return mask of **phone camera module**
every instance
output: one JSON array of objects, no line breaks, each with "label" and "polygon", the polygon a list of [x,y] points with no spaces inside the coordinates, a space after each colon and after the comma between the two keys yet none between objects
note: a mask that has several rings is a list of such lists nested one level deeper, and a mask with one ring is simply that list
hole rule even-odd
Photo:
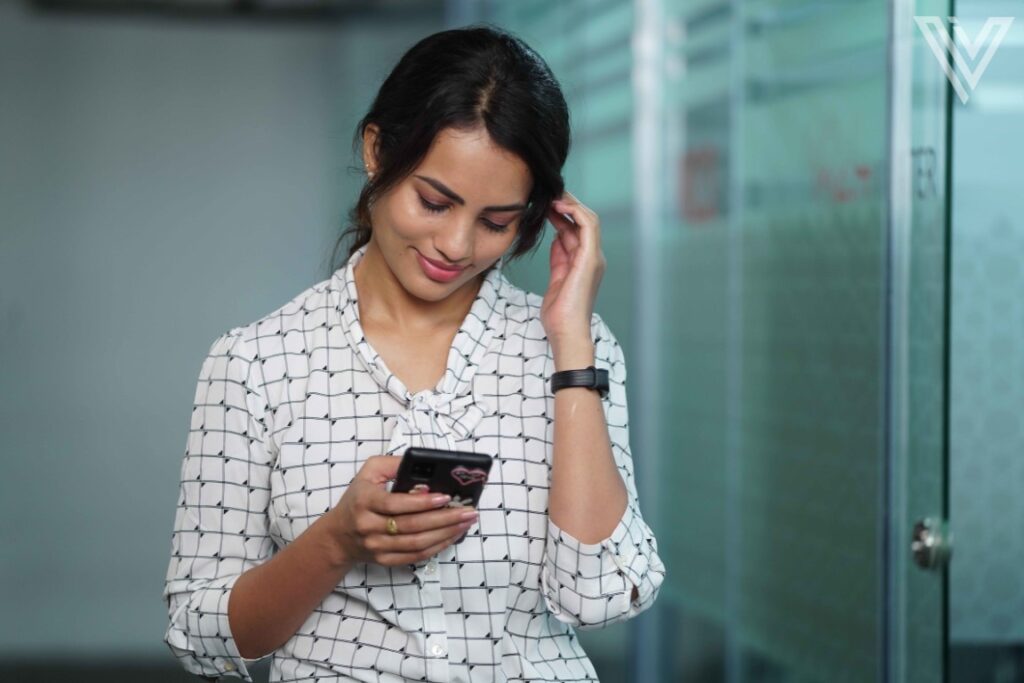
[{"label": "phone camera module", "polygon": [[412,476],[416,479],[424,479],[429,480],[434,472],[434,464],[427,462],[421,462],[415,464],[412,470]]}]

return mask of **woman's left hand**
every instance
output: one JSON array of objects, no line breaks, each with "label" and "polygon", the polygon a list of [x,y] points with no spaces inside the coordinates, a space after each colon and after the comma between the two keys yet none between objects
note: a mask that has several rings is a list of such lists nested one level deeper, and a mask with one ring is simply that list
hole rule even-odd
[{"label": "woman's left hand", "polygon": [[548,211],[548,217],[557,232],[550,249],[550,278],[541,309],[541,320],[549,341],[556,353],[560,345],[591,344],[591,320],[597,292],[606,267],[606,259],[601,249],[599,217],[566,190],[562,197],[553,201]]}]

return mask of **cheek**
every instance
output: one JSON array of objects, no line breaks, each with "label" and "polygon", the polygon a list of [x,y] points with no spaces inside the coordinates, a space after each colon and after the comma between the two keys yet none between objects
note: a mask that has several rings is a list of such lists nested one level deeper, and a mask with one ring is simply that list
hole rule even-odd
[{"label": "cheek", "polygon": [[423,215],[418,208],[408,203],[391,205],[387,219],[393,231],[399,238],[414,239],[429,231],[431,226],[430,218]]},{"label": "cheek", "polygon": [[504,236],[501,236],[497,239],[486,238],[477,242],[476,249],[476,256],[481,262],[485,261],[490,262],[496,261],[507,253],[513,242]]},{"label": "cheek", "polygon": [[429,227],[429,220],[420,213],[415,206],[396,198],[395,193],[375,203],[371,210],[371,220],[375,229],[383,233],[387,233],[387,237],[394,239],[414,239],[420,237]]},{"label": "cheek", "polygon": [[506,251],[515,243],[519,233],[518,224],[517,222],[514,228],[510,229],[507,233],[500,236],[501,245],[501,250],[503,253]]}]

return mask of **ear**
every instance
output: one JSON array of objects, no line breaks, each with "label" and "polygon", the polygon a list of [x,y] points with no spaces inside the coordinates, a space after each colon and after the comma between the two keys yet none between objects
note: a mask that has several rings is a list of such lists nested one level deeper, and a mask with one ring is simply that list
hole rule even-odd
[{"label": "ear", "polygon": [[377,163],[376,146],[379,129],[377,125],[371,123],[366,126],[363,136],[363,154],[364,166],[367,171],[375,173],[377,169]]}]

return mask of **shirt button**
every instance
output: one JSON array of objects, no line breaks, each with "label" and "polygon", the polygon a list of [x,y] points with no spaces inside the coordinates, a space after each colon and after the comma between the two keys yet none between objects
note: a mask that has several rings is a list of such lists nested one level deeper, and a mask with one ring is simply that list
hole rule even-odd
[{"label": "shirt button", "polygon": [[428,574],[432,574],[436,573],[437,569],[437,565],[436,560],[431,559],[428,563],[425,568],[425,572]]},{"label": "shirt button", "polygon": [[431,651],[434,656],[440,657],[444,655],[445,651],[444,647],[439,644],[435,644],[431,647]]},{"label": "shirt button", "polygon": [[236,667],[234,663],[230,661],[229,661],[225,663],[224,667],[226,671],[233,671],[237,668]]}]

